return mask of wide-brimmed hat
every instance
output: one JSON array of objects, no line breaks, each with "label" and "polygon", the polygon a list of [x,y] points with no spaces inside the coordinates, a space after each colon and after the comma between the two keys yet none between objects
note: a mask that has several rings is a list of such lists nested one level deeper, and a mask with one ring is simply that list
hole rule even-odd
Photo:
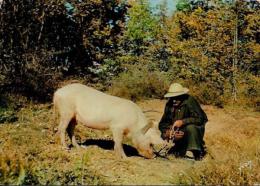
[{"label": "wide-brimmed hat", "polygon": [[168,91],[164,96],[165,97],[174,97],[188,93],[189,89],[182,86],[182,85],[178,83],[174,83],[172,84],[171,84]]}]

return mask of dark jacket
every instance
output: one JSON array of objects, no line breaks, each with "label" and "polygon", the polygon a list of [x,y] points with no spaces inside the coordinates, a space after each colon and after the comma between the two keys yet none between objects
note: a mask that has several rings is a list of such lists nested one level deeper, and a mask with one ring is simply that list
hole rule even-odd
[{"label": "dark jacket", "polygon": [[159,124],[159,128],[163,135],[167,129],[171,129],[170,128],[176,120],[183,120],[184,124],[184,126],[191,124],[201,126],[201,125],[205,125],[208,120],[206,115],[195,98],[187,94],[188,95],[184,95],[184,99],[182,103],[175,109],[173,106],[172,102],[172,98],[170,98],[166,104],[165,108],[164,113]]}]

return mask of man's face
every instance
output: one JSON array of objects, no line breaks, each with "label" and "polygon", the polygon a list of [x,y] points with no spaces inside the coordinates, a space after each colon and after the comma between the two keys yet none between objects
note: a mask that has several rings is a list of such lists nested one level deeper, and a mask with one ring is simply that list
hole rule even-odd
[{"label": "man's face", "polygon": [[173,99],[173,105],[174,107],[178,107],[181,103],[181,100],[175,99]]},{"label": "man's face", "polygon": [[178,97],[174,97],[173,96],[172,101],[174,107],[178,107],[182,102],[183,100],[183,96],[176,96]]}]

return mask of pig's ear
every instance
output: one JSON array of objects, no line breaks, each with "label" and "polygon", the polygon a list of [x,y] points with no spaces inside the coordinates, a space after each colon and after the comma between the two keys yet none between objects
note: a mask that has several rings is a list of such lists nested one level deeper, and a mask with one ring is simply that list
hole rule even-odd
[{"label": "pig's ear", "polygon": [[142,128],[142,133],[145,134],[149,129],[153,127],[153,122],[149,121],[147,125]]}]

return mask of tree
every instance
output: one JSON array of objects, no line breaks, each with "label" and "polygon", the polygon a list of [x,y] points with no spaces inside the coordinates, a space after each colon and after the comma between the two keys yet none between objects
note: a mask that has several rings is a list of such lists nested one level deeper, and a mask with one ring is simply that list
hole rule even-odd
[{"label": "tree", "polygon": [[61,0],[56,1],[52,0],[43,1],[39,0],[34,1],[28,0],[14,1],[4,0],[0,12],[0,68],[1,72],[0,87],[1,91],[7,91],[11,90],[44,99],[51,97],[53,90],[57,85],[58,80],[63,79],[69,76],[81,76],[92,75],[87,67],[92,66],[94,62],[100,64],[107,58],[110,58],[117,49],[120,35],[124,26],[125,16],[127,9],[127,4],[122,1],[116,1],[96,0],[84,1],[73,0],[69,1]]},{"label": "tree", "polygon": [[158,21],[154,15],[153,15],[149,6],[149,2],[146,0],[137,0],[139,1],[134,1],[131,3],[131,7],[129,10],[128,15],[128,19],[126,27],[126,30],[124,34],[123,42],[126,49],[126,50],[131,51],[128,53],[132,53],[138,55],[144,54],[147,49],[154,41],[158,30],[156,29],[158,25]]},{"label": "tree", "polygon": [[179,0],[176,6],[176,9],[179,11],[190,11],[191,9],[191,5],[189,1],[190,0]]}]

